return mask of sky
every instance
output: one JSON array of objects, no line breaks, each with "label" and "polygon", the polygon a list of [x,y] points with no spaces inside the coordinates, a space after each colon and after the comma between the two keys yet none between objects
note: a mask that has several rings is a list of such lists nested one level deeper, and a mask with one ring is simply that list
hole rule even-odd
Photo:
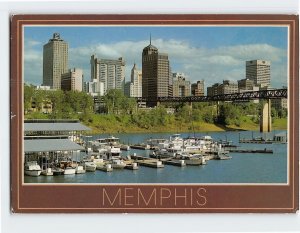
[{"label": "sky", "polygon": [[178,26],[107,26],[85,27],[72,26],[68,27],[64,26],[25,26],[24,31],[24,82],[36,85],[42,85],[43,45],[47,43],[55,31],[60,33],[61,38],[69,43],[69,68],[82,68],[85,82],[90,80],[90,58],[92,54],[96,54],[98,58],[116,59],[120,57],[124,57],[126,64],[125,81],[130,81],[130,72],[135,62],[140,70],[142,65],[142,51],[149,43],[151,33],[152,43],[160,52],[168,54],[172,72],[184,73],[192,83],[204,79],[206,88],[217,82],[221,83],[224,79],[235,81],[245,78],[245,61],[258,59],[269,60],[271,64],[271,86],[278,88],[287,85],[287,65],[288,31],[287,27],[246,27],[186,26],[182,27]]}]

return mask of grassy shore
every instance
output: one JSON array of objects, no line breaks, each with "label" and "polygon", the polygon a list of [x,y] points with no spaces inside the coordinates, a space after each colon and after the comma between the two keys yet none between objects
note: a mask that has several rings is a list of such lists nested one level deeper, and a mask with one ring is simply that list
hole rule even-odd
[{"label": "grassy shore", "polygon": [[[93,114],[90,120],[82,122],[85,125],[91,128],[93,130],[87,133],[91,134],[114,133],[153,133],[168,132],[172,133],[187,132],[209,132],[216,131],[214,132],[223,131],[241,131],[248,130],[259,131],[259,124],[255,123],[248,117],[244,116],[238,125],[224,125],[208,123],[202,121],[184,122],[186,121],[170,120],[166,121],[164,125],[154,126],[141,125],[133,124],[129,115],[122,116],[106,115]],[[287,118],[283,118],[281,119],[273,119],[272,128],[274,130],[287,130]],[[41,114],[34,114],[26,116],[25,115],[25,119],[47,119],[47,115]],[[78,116],[72,118],[80,118]]]},{"label": "grassy shore", "polygon": [[[229,131],[243,131],[248,130],[259,131],[259,124],[255,124],[249,119],[242,121],[239,126],[233,125],[223,125],[213,124],[202,122],[184,123],[186,122],[177,122],[170,124],[170,123],[163,126],[151,127],[140,127],[136,125],[131,124],[130,122],[114,120],[101,117],[101,121],[99,118],[97,121],[89,122],[84,123],[92,129],[91,134],[112,133],[153,133],[168,132],[172,133],[189,132],[209,132],[216,131],[214,132]],[[287,130],[287,119],[286,118],[282,119],[273,119],[272,130]]]}]

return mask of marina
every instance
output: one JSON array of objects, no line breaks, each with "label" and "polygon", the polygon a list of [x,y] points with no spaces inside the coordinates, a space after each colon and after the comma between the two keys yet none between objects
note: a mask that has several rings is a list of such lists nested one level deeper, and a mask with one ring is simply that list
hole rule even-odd
[{"label": "marina", "polygon": [[[67,138],[58,139],[53,135],[44,139],[25,139],[25,156],[24,179],[25,183],[157,183],[211,183],[227,182],[232,183],[240,182],[244,183],[259,182],[286,182],[287,146],[281,142],[277,143],[257,145],[253,148],[250,144],[240,144],[240,132],[216,132],[209,135],[202,133],[191,135],[190,133],[174,134],[167,133],[157,134],[128,134],[81,136],[76,137],[72,135]],[[28,167],[30,163],[36,167],[30,172]],[[41,148],[40,140],[45,140],[41,145],[48,145]],[[253,134],[252,132],[241,132],[246,135]],[[259,163],[263,168],[257,169]],[[132,148],[128,145],[137,145]],[[272,157],[266,156],[272,153]],[[127,147],[126,143],[120,142],[129,142]],[[261,157],[261,153],[266,155]],[[222,139],[226,136],[226,140]]]}]

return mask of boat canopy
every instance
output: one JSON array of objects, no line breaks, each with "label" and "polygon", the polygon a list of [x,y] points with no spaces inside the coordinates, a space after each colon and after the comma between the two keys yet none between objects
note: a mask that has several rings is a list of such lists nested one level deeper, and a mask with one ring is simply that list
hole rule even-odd
[{"label": "boat canopy", "polygon": [[85,148],[75,143],[68,139],[35,139],[33,140],[24,140],[24,151],[25,153],[36,152],[43,152],[62,151],[70,151],[81,150]]},{"label": "boat canopy", "polygon": [[75,131],[86,131],[91,130],[90,128],[78,122],[72,123],[51,123],[46,122],[48,123],[24,123],[24,132],[41,131],[70,131],[68,132]]}]

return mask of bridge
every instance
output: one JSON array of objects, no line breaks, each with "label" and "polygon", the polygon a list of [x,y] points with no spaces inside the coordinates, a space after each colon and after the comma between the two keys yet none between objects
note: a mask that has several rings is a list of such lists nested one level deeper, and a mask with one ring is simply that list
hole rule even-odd
[{"label": "bridge", "polygon": [[[148,98],[144,97],[136,97],[137,103],[142,102],[150,103],[150,105],[154,106],[158,105],[163,102],[168,103],[166,102],[173,103],[185,103],[183,102],[189,103],[191,107],[193,102],[216,102],[218,103],[222,101],[231,101],[242,102],[259,99],[263,100],[267,100],[267,102],[263,104],[260,115],[260,132],[270,132],[272,127],[271,126],[271,100],[274,99],[288,98],[288,89],[273,89],[271,90],[249,91],[245,92],[228,94],[209,96],[197,96],[175,97],[152,97]],[[99,103],[103,101],[101,97],[97,97],[93,99],[95,103]]]},{"label": "bridge", "polygon": [[287,98],[288,94],[288,93],[287,89],[274,89],[272,90],[249,91],[248,92],[236,93],[219,95],[209,96],[197,96],[175,97],[158,97],[154,98],[140,97],[136,98],[138,102],[142,102],[143,101],[149,103],[172,102],[180,102],[178,103],[186,102],[190,103],[195,102],[206,102],[229,101],[246,101],[258,99],[263,99],[267,100],[272,99]]},{"label": "bridge", "polygon": [[154,105],[158,105],[163,102],[178,103],[188,102],[191,107],[193,102],[215,102],[219,103],[221,101],[233,101],[240,102],[260,99],[268,101],[263,104],[260,115],[260,132],[269,132],[272,130],[271,107],[271,99],[275,99],[286,98],[288,97],[288,89],[274,89],[272,90],[268,90],[252,91],[237,93],[219,95],[209,96],[197,96],[175,97],[168,97],[146,98],[137,98],[137,102],[145,101],[143,102],[151,103]]}]

